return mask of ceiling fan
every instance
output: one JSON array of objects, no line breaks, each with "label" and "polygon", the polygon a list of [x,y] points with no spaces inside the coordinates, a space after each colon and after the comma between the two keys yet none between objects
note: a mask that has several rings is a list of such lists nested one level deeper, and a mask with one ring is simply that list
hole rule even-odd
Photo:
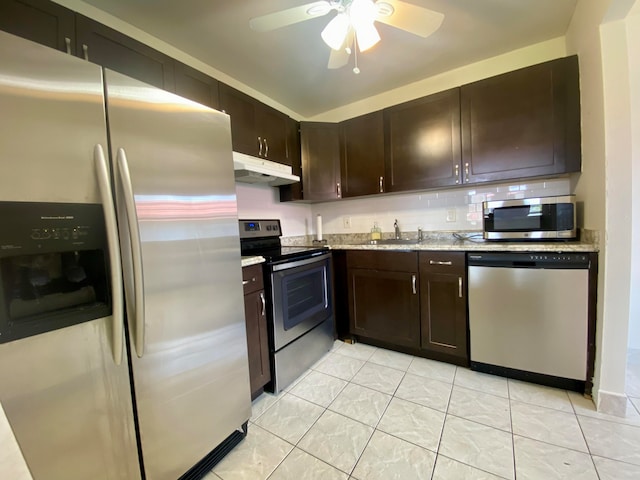
[{"label": "ceiling fan", "polygon": [[399,0],[324,0],[310,3],[250,19],[250,28],[259,32],[266,32],[314,18],[326,15],[334,10],[337,14],[332,18],[321,33],[321,37],[332,50],[329,59],[328,68],[337,69],[347,64],[352,51],[356,52],[354,73],[360,73],[357,64],[357,51],[364,52],[380,41],[380,36],[373,22],[380,22],[424,38],[434,33],[440,26],[444,18],[444,14]]}]

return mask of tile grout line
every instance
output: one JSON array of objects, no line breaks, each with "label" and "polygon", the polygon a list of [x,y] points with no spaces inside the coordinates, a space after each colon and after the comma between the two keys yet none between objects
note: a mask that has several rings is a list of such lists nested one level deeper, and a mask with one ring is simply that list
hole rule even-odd
[{"label": "tile grout line", "polygon": [[508,399],[509,413],[511,432],[512,447],[513,471],[513,476],[514,480],[517,480],[518,476],[517,471],[517,467],[515,445],[515,433],[514,431],[511,398],[511,387],[509,379],[507,379],[507,389]]}]

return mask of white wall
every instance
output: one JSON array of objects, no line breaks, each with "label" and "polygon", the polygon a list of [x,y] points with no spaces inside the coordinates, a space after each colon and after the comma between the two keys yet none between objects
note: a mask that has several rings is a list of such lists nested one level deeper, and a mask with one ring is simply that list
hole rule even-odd
[{"label": "white wall", "polygon": [[632,236],[630,302],[630,315],[628,339],[629,348],[640,349],[640,217],[640,190],[637,186],[640,185],[640,56],[636,47],[640,44],[640,1],[637,1],[630,15],[627,19],[627,46],[634,46],[628,49],[630,96],[632,152],[632,184],[636,186],[632,193]]},{"label": "white wall", "polygon": [[627,336],[629,320],[631,237],[631,195],[632,189],[629,68],[627,43],[625,18],[633,1],[628,0],[608,0],[597,2],[578,2],[566,37],[568,53],[578,53],[580,62],[581,86],[583,172],[577,184],[576,193],[584,202],[584,227],[601,231],[601,245],[598,286],[598,308],[596,342],[596,363],[594,397],[600,410],[622,414],[626,405],[624,396]]}]

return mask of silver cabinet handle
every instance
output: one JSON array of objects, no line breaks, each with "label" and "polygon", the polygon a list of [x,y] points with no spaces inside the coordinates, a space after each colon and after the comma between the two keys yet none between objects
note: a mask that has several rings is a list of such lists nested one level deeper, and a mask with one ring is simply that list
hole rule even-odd
[{"label": "silver cabinet handle", "polygon": [[266,304],[264,292],[260,292],[260,294],[259,294],[262,305],[262,309],[261,316],[265,316],[266,314]]},{"label": "silver cabinet handle", "polygon": [[131,247],[132,259],[133,281],[133,292],[127,291],[128,303],[134,305],[134,309],[132,317],[134,324],[135,336],[134,341],[137,355],[141,358],[144,353],[145,315],[144,290],[141,245],[138,221],[135,206],[133,191],[126,153],[123,148],[119,148],[117,152],[117,158],[118,172],[121,183],[128,228],[129,226],[129,239]]},{"label": "silver cabinet handle", "polygon": [[384,193],[384,186],[383,182],[384,180],[383,176],[380,176],[379,179],[379,191],[380,193]]},{"label": "silver cabinet handle", "polygon": [[266,158],[268,157],[268,153],[269,149],[267,138],[266,137],[262,140],[264,141],[265,150],[264,157]]},{"label": "silver cabinet handle", "polygon": [[466,162],[465,165],[464,174],[465,172],[465,182],[468,183],[469,181],[469,169],[470,165],[469,162]]},{"label": "silver cabinet handle", "polygon": [[258,155],[261,156],[262,156],[262,151],[263,147],[262,143],[262,139],[259,135],[257,138],[259,146],[259,150]]},{"label": "silver cabinet handle", "polygon": [[65,37],[64,39],[66,47],[66,52],[67,54],[71,54],[71,41],[69,37]]},{"label": "silver cabinet handle", "polygon": [[452,261],[438,261],[430,260],[429,263],[431,265],[439,265],[450,266],[452,265]]},{"label": "silver cabinet handle", "polygon": [[83,51],[83,55],[84,59],[88,61],[89,59],[89,55],[88,51],[89,47],[85,44],[83,44],[82,47]]},{"label": "silver cabinet handle", "polygon": [[412,292],[414,295],[417,294],[416,283],[417,279],[415,274],[412,274]]},{"label": "silver cabinet handle", "polygon": [[336,185],[337,198],[341,198],[341,184],[338,182]]},{"label": "silver cabinet handle", "polygon": [[460,171],[459,173],[460,168],[458,164],[457,163],[454,167],[454,169],[455,183],[458,184],[460,183]]},{"label": "silver cabinet handle", "polygon": [[459,277],[458,280],[459,294],[459,298],[463,298],[463,290],[462,292],[463,282],[462,277]]},{"label": "silver cabinet handle", "polygon": [[108,251],[110,263],[112,299],[112,351],[115,364],[120,365],[122,360],[124,337],[124,308],[122,282],[121,258],[118,239],[116,215],[111,189],[111,184],[107,164],[102,146],[98,143],[94,148],[94,160],[101,199],[103,207],[108,244]]},{"label": "silver cabinet handle", "polygon": [[247,285],[249,282],[248,280],[243,280],[242,283],[243,286]]}]

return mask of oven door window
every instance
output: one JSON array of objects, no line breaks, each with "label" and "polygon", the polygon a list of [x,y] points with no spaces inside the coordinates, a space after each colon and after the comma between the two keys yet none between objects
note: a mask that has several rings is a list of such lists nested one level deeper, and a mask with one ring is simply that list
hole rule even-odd
[{"label": "oven door window", "polygon": [[271,277],[273,291],[272,296],[272,325],[275,351],[279,350],[327,319],[332,316],[331,278],[330,255],[323,258],[316,258],[296,264],[272,272]]},{"label": "oven door window", "polygon": [[326,278],[327,273],[324,264],[314,268],[299,272],[283,277],[283,327],[286,332],[302,322],[306,319],[326,310],[328,306],[328,296],[326,288],[327,283]]},{"label": "oven door window", "polygon": [[110,301],[108,297],[107,270],[103,250],[89,250],[37,254],[0,258],[0,274],[2,309],[0,313],[1,343],[61,328],[95,318],[99,318],[110,314]]}]

